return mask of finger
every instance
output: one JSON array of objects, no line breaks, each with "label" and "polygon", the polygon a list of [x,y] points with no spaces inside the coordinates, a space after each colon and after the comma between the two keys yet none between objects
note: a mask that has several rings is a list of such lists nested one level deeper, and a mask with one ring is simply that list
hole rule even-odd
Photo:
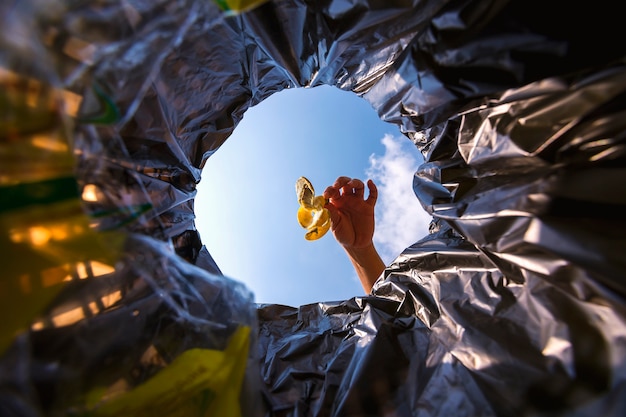
[{"label": "finger", "polygon": [[378,196],[378,191],[376,186],[374,182],[370,179],[368,179],[367,184],[369,192],[369,195],[366,201],[366,202],[372,206],[374,206],[376,203]]},{"label": "finger", "polygon": [[343,176],[339,176],[341,177],[338,177],[333,185],[333,187],[334,187],[339,189],[345,186],[351,179],[351,178]]},{"label": "finger", "polygon": [[325,206],[329,213],[331,221],[331,229],[334,231],[340,219],[340,214],[337,208],[331,203],[327,203]]},{"label": "finger", "polygon": [[365,185],[364,185],[362,181],[357,179],[352,179],[349,184],[353,189],[353,193],[356,197],[361,198],[363,198]]},{"label": "finger", "polygon": [[337,198],[341,195],[340,194],[339,189],[333,186],[328,186],[323,193],[323,195],[326,199]]},{"label": "finger", "polygon": [[354,189],[351,185],[347,184],[346,184],[339,190],[341,190],[341,194],[342,196],[347,195],[351,195],[354,193]]}]

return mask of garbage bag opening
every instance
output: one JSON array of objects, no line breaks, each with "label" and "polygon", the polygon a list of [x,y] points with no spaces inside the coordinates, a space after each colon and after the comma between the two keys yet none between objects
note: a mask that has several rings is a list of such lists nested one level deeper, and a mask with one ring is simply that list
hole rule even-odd
[{"label": "garbage bag opening", "polygon": [[194,204],[195,223],[203,242],[224,274],[243,282],[254,292],[256,302],[282,304],[296,306],[323,301],[341,300],[363,295],[363,290],[351,264],[330,233],[318,241],[309,242],[304,239],[304,231],[296,221],[297,203],[293,191],[295,180],[303,174],[312,181],[318,195],[340,175],[364,179],[372,178],[379,187],[375,241],[384,260],[389,263],[405,248],[427,234],[431,217],[421,207],[412,189],[412,178],[423,158],[413,143],[400,133],[396,125],[382,122],[369,103],[355,94],[330,86],[288,89],[275,93],[247,111],[231,136],[205,163]]}]

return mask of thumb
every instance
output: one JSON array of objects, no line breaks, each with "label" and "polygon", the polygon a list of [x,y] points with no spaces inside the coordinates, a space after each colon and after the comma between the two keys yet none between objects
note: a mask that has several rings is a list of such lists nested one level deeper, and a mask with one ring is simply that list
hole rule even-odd
[{"label": "thumb", "polygon": [[340,214],[339,209],[329,202],[327,202],[324,207],[328,210],[330,217],[332,225],[336,225],[340,218]]},{"label": "thumb", "polygon": [[374,206],[376,203],[378,196],[378,191],[376,186],[374,182],[370,179],[368,179],[367,184],[369,191],[369,195],[366,201],[366,202],[372,206]]}]

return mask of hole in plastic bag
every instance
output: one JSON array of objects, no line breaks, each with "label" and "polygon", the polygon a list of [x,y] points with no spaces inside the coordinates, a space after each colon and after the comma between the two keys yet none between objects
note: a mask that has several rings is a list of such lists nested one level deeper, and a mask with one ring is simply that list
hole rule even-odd
[{"label": "hole in plastic bag", "polygon": [[[341,175],[364,179],[371,178],[378,184],[379,194],[375,242],[385,261],[390,262],[403,249],[427,233],[429,219],[416,219],[415,211],[423,211],[412,191],[412,175],[423,160],[415,146],[392,124],[381,121],[369,103],[357,95],[329,86],[283,90],[248,110],[232,135],[206,163],[195,201],[196,224],[202,240],[224,274],[245,283],[255,294],[255,302],[293,305],[297,306],[320,301],[344,300],[364,293],[350,263],[330,232],[318,241],[306,241],[296,216],[298,205],[295,192],[295,181],[305,175],[314,185],[316,194],[320,194]],[[400,225],[396,219],[408,218],[412,218]]]}]

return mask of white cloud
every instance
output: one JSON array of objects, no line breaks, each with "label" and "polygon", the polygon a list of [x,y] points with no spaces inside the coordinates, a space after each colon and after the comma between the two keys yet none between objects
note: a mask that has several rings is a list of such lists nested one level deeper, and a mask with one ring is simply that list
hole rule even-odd
[{"label": "white cloud", "polygon": [[411,142],[405,137],[396,137],[386,134],[381,141],[385,148],[384,156],[372,154],[369,159],[370,165],[366,171],[366,175],[374,181],[378,187],[379,195],[376,207],[376,226],[374,238],[374,242],[383,260],[387,264],[391,263],[404,249],[427,235],[431,216],[425,212],[415,195],[412,188],[413,176],[418,167],[423,161],[422,156]]}]

